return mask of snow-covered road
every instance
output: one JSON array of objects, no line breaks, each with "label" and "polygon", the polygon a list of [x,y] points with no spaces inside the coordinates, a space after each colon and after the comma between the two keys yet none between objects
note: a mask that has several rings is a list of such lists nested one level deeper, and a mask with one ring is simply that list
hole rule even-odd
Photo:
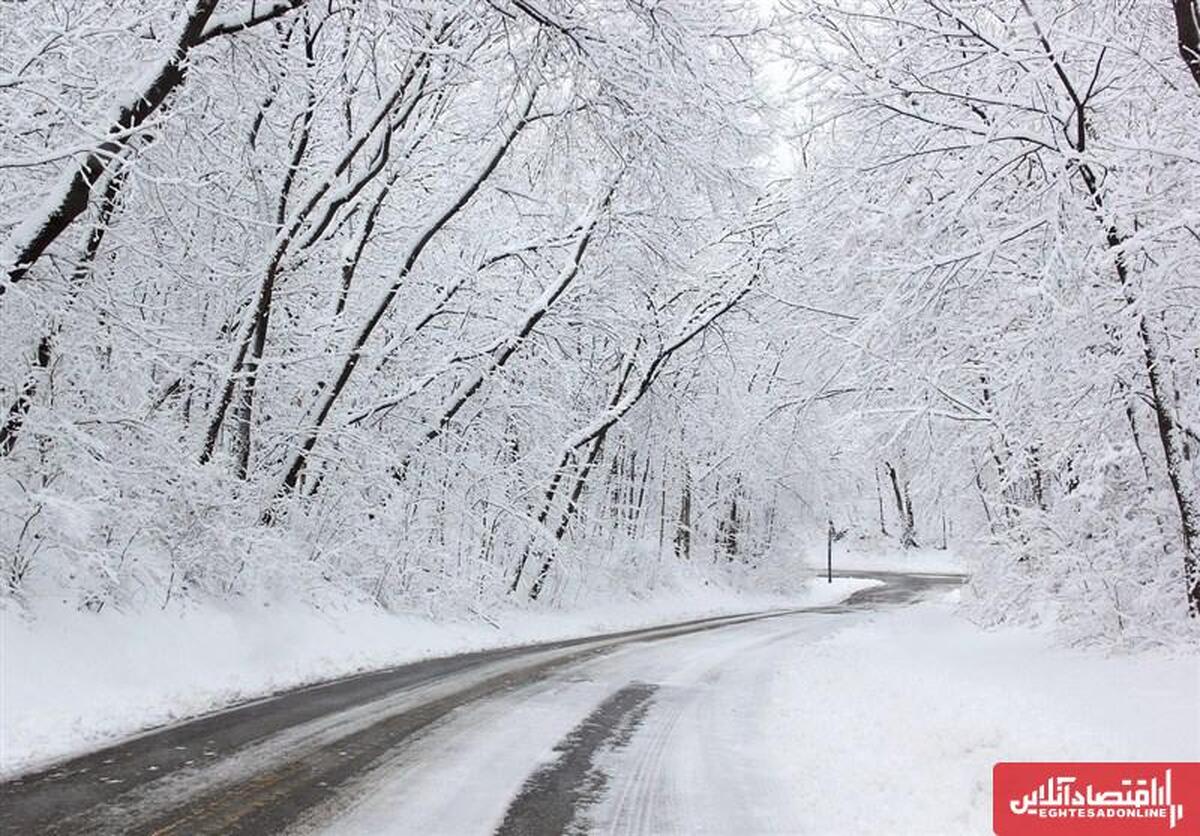
[{"label": "snow-covered road", "polygon": [[382,768],[349,787],[354,804],[312,814],[313,830],[337,834],[419,833],[424,834],[555,834],[575,831],[630,834],[794,832],[803,819],[790,801],[796,796],[788,775],[772,768],[778,756],[797,757],[778,736],[778,705],[769,697],[775,679],[788,661],[784,648],[816,640],[836,632],[861,615],[824,613],[754,622],[648,643],[628,644],[596,659],[558,671],[545,679],[462,709]]},{"label": "snow-covered road", "polygon": [[1055,648],[1042,632],[980,630],[953,613],[957,591],[932,585],[913,607],[879,607],[908,594],[894,577],[890,586],[859,592],[854,605],[623,647],[487,701],[462,708],[387,765],[355,782],[337,805],[312,812],[302,832],[334,834],[664,834],[991,834],[991,771],[1000,760],[1200,760],[1200,658],[1146,656],[1121,658]]},{"label": "snow-covered road", "polygon": [[1193,760],[1200,756],[1200,662],[1193,658],[1112,658],[1054,649],[1045,635],[1012,630],[988,634],[953,614],[958,577],[890,574],[884,584],[860,590],[844,603],[765,617],[730,617],[605,637],[438,659],[294,692],[195,720],[0,786],[0,832],[399,834],[546,834],[989,833],[991,765],[997,760]]}]

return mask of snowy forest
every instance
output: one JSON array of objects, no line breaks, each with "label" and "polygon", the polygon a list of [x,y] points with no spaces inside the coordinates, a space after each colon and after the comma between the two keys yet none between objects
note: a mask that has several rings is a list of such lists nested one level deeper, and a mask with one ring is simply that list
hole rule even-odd
[{"label": "snowy forest", "polygon": [[1200,24],[1195,0],[372,0],[6,0],[0,3],[0,557],[4,605],[31,613],[46,599],[84,611],[164,609],[267,592],[322,606],[343,599],[443,617],[608,600],[679,582],[778,588],[807,572],[797,554],[835,548],[955,551],[973,567],[965,608],[981,623],[1051,621],[1073,642],[1144,644],[1196,639],[1200,609],[1200,203]]}]

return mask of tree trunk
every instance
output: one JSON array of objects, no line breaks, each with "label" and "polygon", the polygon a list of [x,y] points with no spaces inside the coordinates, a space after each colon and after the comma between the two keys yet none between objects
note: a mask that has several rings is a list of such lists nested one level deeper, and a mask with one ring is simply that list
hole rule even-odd
[{"label": "tree trunk", "polygon": [[[631,536],[638,537],[643,533],[645,514],[644,507],[651,468],[651,459],[648,454],[642,470],[642,474],[636,485],[636,494],[632,496],[632,507],[630,517],[630,527],[629,532]],[[635,486],[631,482],[631,495]]]},{"label": "tree trunk", "polygon": [[[536,519],[539,529],[545,525],[554,506],[557,495],[575,455],[575,447],[569,444],[563,451],[558,464],[544,493],[541,509]],[[619,402],[628,383],[636,358],[636,345],[634,350],[621,361],[621,369],[616,385],[608,403],[609,407]],[[533,551],[535,543],[527,544],[518,563],[508,590],[513,594],[519,589],[526,565]],[[593,444],[593,449],[598,456],[599,448]],[[565,525],[560,525],[559,529],[565,531]]]},{"label": "tree trunk", "polygon": [[875,477],[877,492],[879,522],[882,536],[888,536],[888,532],[885,521],[884,502],[882,492],[881,481],[879,477],[879,470],[877,466],[875,469]]},{"label": "tree trunk", "polygon": [[[586,485],[588,477],[601,451],[607,432],[603,432],[594,439],[583,467],[578,471],[572,491],[554,534],[555,545],[562,540],[578,507],[579,500]],[[552,549],[546,556],[530,589],[530,600],[537,600],[542,592],[547,577],[554,561],[555,553]]]},{"label": "tree trunk", "polygon": [[[1108,216],[1099,176],[1083,156],[1088,147],[1086,100],[1076,90],[1026,0],[1021,1],[1058,77],[1074,105],[1074,137],[1067,133],[1067,139],[1080,158],[1075,164],[1111,251],[1117,276],[1128,306],[1137,312],[1138,334],[1143,365],[1150,385],[1151,407],[1154,412],[1168,477],[1179,513],[1183,550],[1183,574],[1188,612],[1192,617],[1200,618],[1200,501],[1195,484],[1185,471],[1184,434],[1171,408],[1174,400],[1165,366],[1166,357],[1159,347],[1165,342],[1156,332],[1151,318],[1144,309],[1139,309],[1139,298],[1130,275],[1125,253],[1126,238]],[[1193,3],[1188,2],[1183,10],[1177,1],[1175,8],[1185,60],[1194,53],[1196,15]]]},{"label": "tree trunk", "polygon": [[915,523],[908,483],[901,487],[897,472],[890,462],[884,462],[889,475],[898,511],[898,517],[901,522],[902,529],[900,537],[901,544],[906,549],[918,546],[915,536]]},{"label": "tree trunk", "polygon": [[688,561],[691,557],[692,505],[690,471],[684,462],[683,475],[683,483],[681,491],[680,504],[674,540],[676,558]]},{"label": "tree trunk", "polygon": [[1200,85],[1200,13],[1196,5],[1196,0],[1173,0],[1173,4],[1177,28],[1177,39],[1179,52],[1197,84]]},{"label": "tree trunk", "polygon": [[16,399],[9,409],[4,424],[0,428],[0,457],[7,456],[12,450],[32,404],[38,388],[39,383],[49,366],[51,358],[51,343],[48,335],[44,335],[38,342],[33,365]]},{"label": "tree trunk", "polygon": [[[252,345],[244,367],[239,399],[235,409],[235,446],[234,467],[237,478],[246,479],[249,472],[255,399],[260,365],[265,351],[274,291],[282,257],[290,244],[290,239],[286,239],[279,257],[268,265],[265,283],[266,291],[260,294],[254,315]],[[274,229],[275,238],[283,233],[287,217],[288,202],[309,144],[317,100],[311,72],[314,64],[315,35],[306,21],[304,47],[308,80],[308,90],[299,128],[292,140],[292,152],[279,190]]]},{"label": "tree trunk", "polygon": [[1143,315],[1140,320],[1139,329],[1152,396],[1152,405],[1163,450],[1168,478],[1179,510],[1182,536],[1185,592],[1189,614],[1194,618],[1200,618],[1200,504],[1195,485],[1186,471],[1187,462],[1183,453],[1184,435],[1170,409],[1170,401],[1164,390],[1167,386],[1162,361],[1157,349],[1157,343],[1150,329],[1147,317]]},{"label": "tree trunk", "polygon": [[[0,457],[7,456],[12,450],[36,395],[39,383],[49,369],[52,359],[53,339],[61,329],[62,310],[57,314],[61,324],[48,326],[47,332],[40,338],[35,352],[33,365],[14,403],[10,406],[3,424],[0,428]],[[88,236],[84,250],[72,273],[70,295],[64,308],[72,305],[84,280],[90,272],[118,206],[121,191],[128,172],[123,168],[112,175],[105,189],[97,219]]]},{"label": "tree trunk", "polygon": [[[99,143],[87,153],[75,167],[60,177],[59,185],[52,189],[26,222],[15,229],[4,246],[0,266],[7,271],[9,280],[15,283],[25,278],[29,270],[45,251],[87,208],[93,184],[100,181],[110,166],[117,161],[138,129],[186,79],[188,53],[202,38],[206,26],[217,4],[217,0],[196,0],[188,13],[170,54],[147,79],[146,85],[118,109],[112,124],[104,131],[110,138]],[[4,295],[4,285],[0,283],[0,296]]]},{"label": "tree trunk", "polygon": [[732,560],[738,556],[741,546],[741,517],[739,511],[737,489],[730,500],[730,510],[728,520],[726,546],[726,552],[729,560]]},{"label": "tree trunk", "polygon": [[[340,177],[349,171],[354,160],[376,130],[386,123],[385,132],[393,130],[394,109],[400,105],[413,82],[419,78],[417,90],[402,111],[397,123],[403,125],[421,99],[428,70],[427,61],[423,55],[390,91],[362,130],[342,153],[317,186],[307,194],[286,228],[279,231],[271,245],[271,253],[263,273],[263,280],[256,293],[252,317],[239,341],[220,393],[216,399],[199,459],[203,465],[212,458],[226,415],[233,402],[235,389],[243,373],[247,357],[260,338],[265,339],[265,328],[260,327],[263,311],[269,311],[279,270],[291,246],[311,221],[309,241],[325,227],[345,199],[336,199],[325,205],[323,214],[314,220],[313,216]],[[380,172],[378,166],[370,166],[364,174],[363,181],[370,180]],[[417,256],[428,242],[428,238],[418,241]],[[439,230],[449,217],[443,217],[436,225]],[[406,276],[411,264],[402,271],[401,276]]]},{"label": "tree trunk", "polygon": [[[357,335],[339,373],[331,385],[327,387],[324,399],[315,416],[307,434],[286,472],[277,497],[291,493],[296,487],[309,455],[315,446],[333,409],[361,358],[363,350],[427,246],[446,224],[464,208],[494,171],[528,121],[534,98],[532,93],[527,99],[517,120],[502,140],[485,159],[483,165],[446,209],[436,215],[409,250],[395,279]],[[266,511],[264,518],[269,520],[270,514]]]}]

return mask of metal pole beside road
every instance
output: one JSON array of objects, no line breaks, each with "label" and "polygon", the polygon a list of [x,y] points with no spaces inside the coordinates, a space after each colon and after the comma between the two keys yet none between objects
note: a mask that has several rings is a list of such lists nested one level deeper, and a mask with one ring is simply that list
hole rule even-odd
[{"label": "metal pole beside road", "polygon": [[834,534],[834,527],[831,519],[829,521],[827,536],[827,582],[832,584],[832,546]]}]

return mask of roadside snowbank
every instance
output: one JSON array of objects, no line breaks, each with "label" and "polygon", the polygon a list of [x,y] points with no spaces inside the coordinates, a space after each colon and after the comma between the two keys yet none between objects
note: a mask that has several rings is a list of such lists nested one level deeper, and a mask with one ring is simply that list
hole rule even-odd
[{"label": "roadside snowbank", "polygon": [[326,679],[440,655],[494,647],[581,636],[716,615],[831,603],[877,581],[836,578],[833,584],[813,583],[791,595],[746,595],[715,586],[692,587],[641,600],[567,611],[510,610],[488,620],[436,622],[415,616],[393,614],[365,605],[323,611],[299,604],[196,605],[184,611],[94,614],[43,607],[32,621],[11,610],[0,611],[0,774],[8,774],[96,747],[117,738],[244,700]]},{"label": "roadside snowbank", "polygon": [[944,602],[884,612],[818,642],[791,644],[776,664],[778,675],[756,685],[774,719],[764,771],[788,786],[794,817],[810,832],[924,834],[991,833],[991,768],[996,761],[1114,760],[1119,761],[1200,761],[1200,657],[1145,653],[1127,656],[1058,648],[1049,632],[1015,628],[986,631],[953,614],[954,593]]}]

